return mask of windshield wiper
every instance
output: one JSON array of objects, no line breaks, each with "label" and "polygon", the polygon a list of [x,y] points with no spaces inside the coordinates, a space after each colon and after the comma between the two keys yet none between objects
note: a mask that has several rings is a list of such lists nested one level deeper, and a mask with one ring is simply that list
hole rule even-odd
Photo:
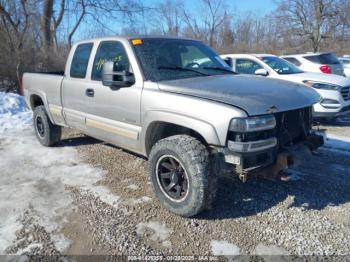
[{"label": "windshield wiper", "polygon": [[193,69],[181,67],[179,66],[172,67],[164,66],[159,66],[158,69],[172,70],[181,71],[187,71],[194,72],[201,75],[208,76],[210,75]]},{"label": "windshield wiper", "polygon": [[231,70],[219,67],[203,67],[203,69],[210,69],[220,71],[228,72],[232,74],[239,74]]}]

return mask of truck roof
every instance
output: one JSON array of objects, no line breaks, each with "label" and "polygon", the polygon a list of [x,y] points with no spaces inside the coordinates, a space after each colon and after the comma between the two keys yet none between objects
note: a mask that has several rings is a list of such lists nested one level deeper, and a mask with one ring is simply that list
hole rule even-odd
[{"label": "truck roof", "polygon": [[195,39],[190,38],[176,37],[171,36],[155,35],[115,35],[117,36],[112,36],[102,37],[87,39],[75,42],[74,45],[75,45],[88,42],[94,42],[104,40],[104,41],[113,40],[122,40],[141,39],[180,39],[185,40],[200,41]]}]

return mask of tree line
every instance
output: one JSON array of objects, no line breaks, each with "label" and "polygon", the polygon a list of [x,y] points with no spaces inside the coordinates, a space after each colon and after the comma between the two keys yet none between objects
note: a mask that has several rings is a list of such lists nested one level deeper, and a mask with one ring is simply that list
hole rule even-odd
[{"label": "tree line", "polygon": [[340,54],[350,54],[350,0],[275,0],[275,7],[268,15],[260,16],[252,12],[243,13],[233,10],[228,4],[228,0],[200,0],[190,6],[183,0],[170,0],[160,1],[154,5],[146,5],[140,0],[0,0],[0,89],[15,90],[20,86],[22,73],[28,71],[49,71],[63,70],[66,57],[73,42],[80,39],[107,35],[122,34],[145,34],[168,35],[198,39],[204,42],[221,53],[267,53],[280,54],[305,52],[332,51]]}]

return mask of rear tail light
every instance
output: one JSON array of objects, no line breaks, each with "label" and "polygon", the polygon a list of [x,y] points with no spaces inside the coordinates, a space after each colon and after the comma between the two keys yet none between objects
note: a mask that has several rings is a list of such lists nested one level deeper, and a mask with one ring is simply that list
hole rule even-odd
[{"label": "rear tail light", "polygon": [[319,69],[320,69],[322,73],[328,74],[332,74],[332,71],[330,66],[326,65],[322,65]]}]

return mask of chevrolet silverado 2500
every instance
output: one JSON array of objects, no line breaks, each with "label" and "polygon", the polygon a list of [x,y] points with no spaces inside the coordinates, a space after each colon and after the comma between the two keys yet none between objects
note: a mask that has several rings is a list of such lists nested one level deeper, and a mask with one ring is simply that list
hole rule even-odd
[{"label": "chevrolet silverado 2500", "polygon": [[[61,127],[73,127],[89,135],[147,157],[149,162],[149,171],[155,194],[167,209],[181,216],[192,216],[211,206],[215,199],[217,187],[217,175],[224,170],[229,170],[244,180],[251,174],[264,171],[276,172],[276,165],[282,166],[277,171],[287,167],[292,156],[288,155],[292,146],[303,144],[314,150],[323,143],[323,138],[312,131],[312,105],[320,101],[320,97],[314,90],[301,85],[280,80],[259,78],[255,76],[236,75],[230,68],[213,50],[196,40],[158,37],[111,37],[82,41],[73,46],[69,55],[64,73],[24,73],[23,83],[27,104],[33,111],[33,122],[36,135],[40,143],[45,146],[52,146],[60,140]],[[287,155],[287,164],[281,165],[279,160],[282,155]]]}]

